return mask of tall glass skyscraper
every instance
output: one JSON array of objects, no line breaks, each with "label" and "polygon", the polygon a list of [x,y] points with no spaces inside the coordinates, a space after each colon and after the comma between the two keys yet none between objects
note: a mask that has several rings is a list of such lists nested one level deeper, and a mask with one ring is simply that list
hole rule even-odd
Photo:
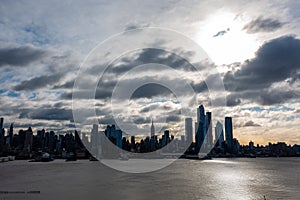
[{"label": "tall glass skyscraper", "polygon": [[0,118],[0,132],[1,136],[3,133],[2,132],[3,128],[3,124],[4,118]]},{"label": "tall glass skyscraper", "polygon": [[206,124],[206,146],[207,148],[211,148],[213,144],[212,126],[212,113],[210,112],[206,112],[205,120]]},{"label": "tall glass skyscraper", "polygon": [[193,131],[192,122],[192,118],[186,118],[185,121],[185,139],[187,144],[191,144],[193,139]]},{"label": "tall glass skyscraper", "polygon": [[197,120],[198,120],[197,124],[198,126],[196,130],[195,140],[196,142],[196,150],[198,153],[201,147],[205,142],[206,128],[205,110],[203,105],[200,105],[198,109],[197,110]]},{"label": "tall glass skyscraper", "polygon": [[224,142],[224,136],[223,127],[222,123],[221,123],[218,121],[215,128],[215,135],[216,145],[220,147],[222,147],[222,143]]},{"label": "tall glass skyscraper", "polygon": [[226,140],[227,148],[229,152],[232,152],[233,148],[233,135],[232,122],[232,118],[230,117],[225,117],[225,130]]},{"label": "tall glass skyscraper", "polygon": [[91,133],[91,151],[93,152],[91,152],[93,156],[98,156],[98,153],[101,146],[99,145],[101,144],[100,141],[98,128],[98,124],[93,124],[93,127]]}]

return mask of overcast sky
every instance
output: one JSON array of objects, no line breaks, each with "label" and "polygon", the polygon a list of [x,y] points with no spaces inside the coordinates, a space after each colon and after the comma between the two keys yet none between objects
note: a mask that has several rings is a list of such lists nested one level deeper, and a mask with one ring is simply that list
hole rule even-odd
[{"label": "overcast sky", "polygon": [[[96,99],[95,107],[98,121],[102,126],[114,122],[110,98],[118,84],[127,90],[133,82],[139,80],[143,83],[163,80],[174,87],[178,92],[160,84],[146,84],[136,89],[127,101],[116,98],[115,110],[123,120],[132,120],[131,126],[132,130],[137,130],[136,135],[149,135],[151,118],[155,121],[157,133],[160,129],[169,128],[173,134],[182,134],[184,129],[183,122],[184,103],[189,103],[188,113],[196,121],[196,106],[202,103],[207,110],[222,116],[233,116],[234,134],[242,143],[248,143],[250,139],[257,143],[284,141],[291,144],[300,143],[300,55],[300,22],[300,1],[175,1],[77,1],[73,0],[59,1],[17,1],[3,0],[0,6],[0,116],[5,118],[5,128],[9,127],[10,123],[14,121],[16,129],[31,126],[36,130],[44,127],[49,130],[67,130],[74,129],[74,122],[72,112],[72,91],[79,67],[90,52],[97,45],[114,35],[139,28],[159,27],[170,30],[189,38],[203,49],[212,61],[208,63],[200,63],[202,78],[193,66],[198,54],[178,44],[174,52],[164,50],[164,41],[159,41],[154,34],[153,41],[146,40],[150,43],[158,43],[162,49],[132,49],[129,53],[120,55],[116,54],[98,84],[95,95]],[[92,87],[91,82],[101,75],[97,73],[105,68],[105,63],[91,62],[86,76],[79,77],[82,84],[80,102],[88,102],[86,92]],[[226,97],[226,106],[212,107],[212,102],[218,96],[210,96],[206,82],[214,83],[217,74],[210,73],[212,69],[217,69],[226,90],[219,93]],[[133,67],[151,63],[158,63],[176,70],[176,74],[155,65],[133,71]],[[185,102],[184,97],[192,95],[183,86],[182,82],[188,83],[196,95],[195,103]],[[111,54],[113,50],[107,50],[107,55]]]}]

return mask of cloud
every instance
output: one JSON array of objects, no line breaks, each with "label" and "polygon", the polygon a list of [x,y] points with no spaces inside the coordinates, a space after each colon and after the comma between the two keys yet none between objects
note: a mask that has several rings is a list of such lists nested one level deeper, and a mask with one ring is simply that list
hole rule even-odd
[{"label": "cloud", "polygon": [[244,125],[245,127],[256,126],[257,127],[261,125],[257,124],[250,120],[251,121],[247,121]]},{"label": "cloud", "polygon": [[208,89],[207,85],[205,81],[202,81],[199,83],[192,82],[191,85],[195,92],[199,93],[203,92],[208,91]]},{"label": "cloud", "polygon": [[70,80],[72,81],[68,81],[62,84],[58,84],[53,86],[53,89],[69,89],[74,87],[74,80]]},{"label": "cloud", "polygon": [[149,124],[151,121],[150,117],[138,117],[134,119],[133,118],[133,122],[136,124]]},{"label": "cloud", "polygon": [[177,115],[169,115],[168,117],[167,115],[166,121],[167,123],[172,122],[180,122],[181,121],[181,117]]},{"label": "cloud", "polygon": [[[90,95],[89,95],[91,91],[89,90],[76,90],[78,91],[68,92],[66,91],[61,94],[60,97],[61,99],[66,100],[72,100],[70,99],[75,98],[73,95],[77,95],[75,96],[79,99],[85,99],[90,98]],[[112,91],[111,89],[103,88],[97,88],[95,95],[95,99],[104,99],[108,98],[112,96]]]},{"label": "cloud", "polygon": [[256,102],[260,103],[262,105],[271,105],[275,104],[284,103],[288,100],[293,99],[299,98],[300,96],[300,94],[295,91],[290,90],[286,91],[283,91],[274,89],[275,90],[265,91],[266,92],[261,91],[261,94],[256,98]]},{"label": "cloud", "polygon": [[134,92],[131,97],[131,99],[145,98],[149,98],[149,99],[156,96],[164,96],[172,94],[172,91],[171,91],[167,88],[161,85],[152,83],[154,84],[147,84],[140,87],[136,90]]},{"label": "cloud", "polygon": [[46,55],[46,51],[32,46],[19,46],[17,47],[9,47],[1,48],[0,51],[0,67],[7,65],[12,66],[26,66],[36,61],[41,59]]},{"label": "cloud", "polygon": [[299,80],[300,66],[300,58],[298,54],[300,51],[300,40],[292,36],[286,36],[274,39],[264,44],[256,53],[256,57],[250,60],[248,60],[242,65],[240,69],[234,72],[230,72],[226,73],[223,80],[226,90],[231,91],[233,96],[231,97],[240,98],[244,98],[251,99],[263,105],[269,105],[279,103],[283,103],[287,100],[299,97],[299,91],[293,87],[286,87],[276,88],[273,84],[280,83],[282,84],[289,80],[293,79],[293,82]]},{"label": "cloud", "polygon": [[128,24],[127,24],[125,28],[125,31],[131,31],[129,30],[139,29],[143,28],[151,26],[149,25],[151,24],[143,23],[135,23],[137,22],[133,23],[132,22]]},{"label": "cloud", "polygon": [[32,127],[36,127],[34,128],[39,127],[45,127],[49,124],[46,122],[40,122],[36,123],[14,123],[13,127],[15,128],[19,128]]},{"label": "cloud", "polygon": [[[112,73],[118,75],[123,74],[127,72],[137,66],[144,64],[151,63],[155,63],[167,66],[171,68],[176,69],[187,71],[196,71],[192,64],[184,58],[191,58],[195,53],[191,51],[183,51],[185,50],[179,51],[180,55],[161,49],[145,48],[146,49],[139,50],[126,55],[126,57],[122,57],[110,65],[109,69],[107,69],[107,73]],[[90,70],[93,75],[98,70],[99,66],[98,65]]]},{"label": "cloud", "polygon": [[224,78],[224,82],[227,89],[236,91],[267,88],[275,82],[284,81],[289,78],[293,78],[300,73],[300,58],[298,54],[300,51],[300,40],[292,36],[285,36],[278,38],[274,39],[264,44],[256,53],[256,57],[251,60],[246,61],[240,69],[233,73],[231,72],[227,73]]},{"label": "cloud", "polygon": [[25,90],[30,91],[46,87],[46,86],[51,85],[55,83],[60,80],[63,76],[63,74],[54,74],[52,75],[48,75],[37,77],[27,80],[23,81],[19,84],[13,87],[14,90],[18,91]]},{"label": "cloud", "polygon": [[40,108],[36,109],[32,108],[34,109],[25,109],[21,110],[20,115],[19,113],[19,118],[37,119],[42,120],[65,120],[72,121],[73,119],[72,109],[52,108]]},{"label": "cloud", "polygon": [[242,101],[242,99],[251,100],[249,101],[255,102],[261,105],[271,105],[283,103],[287,102],[288,100],[295,99],[299,98],[300,96],[299,92],[291,90],[284,90],[279,88],[275,88],[273,89],[266,89],[256,90],[248,91],[250,90],[236,92],[232,92],[227,98],[227,104],[228,106],[232,106],[239,105]]},{"label": "cloud", "polygon": [[247,33],[253,34],[251,33],[264,32],[270,32],[275,31],[282,27],[285,24],[276,19],[268,18],[264,18],[260,16],[254,20],[253,20],[247,24],[242,29],[247,31]]},{"label": "cloud", "polygon": [[232,95],[228,95],[226,99],[227,103],[225,104],[230,107],[239,105],[241,103],[241,99],[236,97],[237,96]]},{"label": "cloud", "polygon": [[222,36],[231,30],[228,28],[225,30],[223,30],[218,32],[214,35],[212,36],[215,37]]}]

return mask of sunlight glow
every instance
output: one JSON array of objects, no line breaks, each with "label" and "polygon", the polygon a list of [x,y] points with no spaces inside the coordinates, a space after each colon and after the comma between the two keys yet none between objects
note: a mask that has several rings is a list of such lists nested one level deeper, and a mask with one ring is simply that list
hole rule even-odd
[{"label": "sunlight glow", "polygon": [[253,57],[254,57],[254,52],[258,49],[259,45],[256,39],[254,34],[247,34],[243,27],[245,23],[242,18],[231,13],[225,12],[219,12],[213,14],[200,24],[198,25],[200,26],[195,37],[196,42],[206,51],[214,63],[218,65],[234,63],[235,62],[242,62]]}]

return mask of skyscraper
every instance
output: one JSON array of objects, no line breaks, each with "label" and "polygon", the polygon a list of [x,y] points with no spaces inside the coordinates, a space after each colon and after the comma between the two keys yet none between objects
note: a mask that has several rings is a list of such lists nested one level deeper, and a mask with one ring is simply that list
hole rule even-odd
[{"label": "skyscraper", "polygon": [[93,124],[93,127],[91,133],[91,151],[92,155],[97,157],[99,152],[100,146],[100,141],[98,128],[98,124]]},{"label": "skyscraper", "polygon": [[0,152],[2,152],[4,144],[4,135],[3,122],[3,118],[0,118]]},{"label": "skyscraper", "polygon": [[151,135],[150,135],[152,139],[155,135],[155,129],[154,124],[152,119],[151,130]]},{"label": "skyscraper", "polygon": [[230,117],[225,117],[225,131],[226,141],[228,152],[230,152],[231,153],[233,149],[233,137],[232,122],[232,118]]},{"label": "skyscraper", "polygon": [[216,146],[222,147],[222,143],[224,142],[224,138],[223,125],[218,121],[215,128],[215,134]]},{"label": "skyscraper", "polygon": [[122,131],[120,130],[115,130],[116,145],[118,147],[121,149],[122,149]]},{"label": "skyscraper", "polygon": [[4,139],[3,125],[3,123],[4,119],[2,118],[0,118],[0,137],[3,137]]},{"label": "skyscraper", "polygon": [[205,114],[205,110],[203,105],[200,105],[198,109],[197,110],[197,121],[198,119],[197,126],[198,126],[196,130],[195,140],[196,142],[196,152],[199,152],[200,149],[203,144],[205,144],[206,126]]},{"label": "skyscraper", "polygon": [[185,121],[185,138],[186,142],[188,145],[192,143],[193,137],[193,131],[192,122],[192,118],[186,118]]},{"label": "skyscraper", "polygon": [[26,134],[25,137],[24,146],[24,150],[26,153],[30,153],[32,152],[33,138],[33,132],[31,128],[32,127],[29,127],[25,134]]},{"label": "skyscraper", "polygon": [[105,131],[105,134],[108,139],[117,146],[117,147],[122,148],[122,131],[115,128],[117,127],[113,124],[114,125],[107,125],[107,127]]},{"label": "skyscraper", "polygon": [[10,146],[12,146],[13,136],[13,123],[11,123],[9,131],[9,142]]},{"label": "skyscraper", "polygon": [[207,148],[211,148],[213,144],[212,126],[212,113],[210,112],[206,112],[205,120],[206,124],[206,146]]}]

